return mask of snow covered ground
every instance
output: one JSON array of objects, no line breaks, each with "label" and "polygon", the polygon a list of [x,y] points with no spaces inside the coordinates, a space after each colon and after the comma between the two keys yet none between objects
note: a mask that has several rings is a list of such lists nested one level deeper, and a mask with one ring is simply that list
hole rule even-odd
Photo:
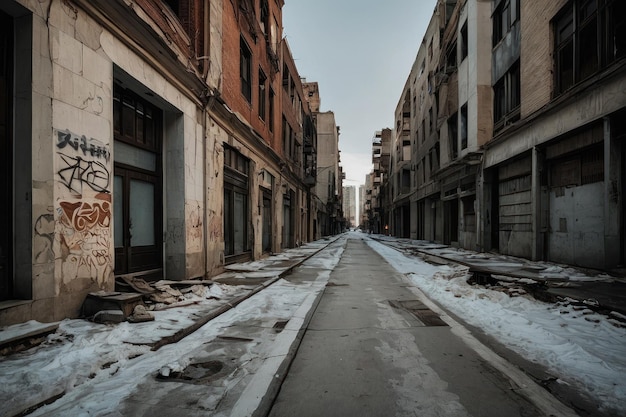
[{"label": "snow covered ground", "polygon": [[[626,330],[607,317],[572,305],[544,303],[523,294],[513,297],[503,292],[468,284],[466,267],[429,264],[414,256],[407,256],[358,232],[351,232],[343,235],[327,249],[305,262],[302,267],[319,269],[316,278],[302,282],[292,282],[282,279],[215,319],[179,343],[167,345],[154,352],[147,344],[177,328],[183,327],[224,300],[241,293],[234,287],[221,284],[190,294],[195,304],[155,312],[155,322],[109,325],[97,324],[82,320],[64,320],[42,345],[20,353],[0,358],[0,415],[9,415],[28,404],[35,405],[48,398],[59,397],[52,404],[39,408],[31,415],[84,416],[119,416],[123,400],[135,394],[139,386],[161,374],[179,371],[192,362],[201,348],[223,336],[237,335],[236,328],[250,328],[251,317],[258,332],[253,341],[242,340],[242,366],[253,367],[248,372],[233,371],[220,386],[211,386],[197,413],[214,410],[228,393],[245,384],[262,359],[272,354],[272,344],[279,337],[271,326],[279,320],[289,320],[309,296],[322,290],[332,270],[340,259],[346,238],[363,239],[427,296],[472,325],[478,327],[524,357],[549,368],[560,383],[580,387],[606,409],[613,409],[626,415]],[[276,263],[276,258],[235,266],[231,270],[241,276],[258,277],[265,265],[271,270]],[[293,250],[293,257],[311,254],[311,247]],[[279,260],[287,259],[283,253]],[[259,342],[261,336],[268,341]]]},{"label": "snow covered ground", "polygon": [[[526,295],[512,297],[502,292],[468,284],[467,268],[431,265],[416,257],[408,257],[396,250],[368,238],[368,244],[430,298],[472,325],[478,327],[527,359],[545,366],[557,377],[560,383],[576,385],[597,400],[602,408],[618,410],[626,416],[626,328],[619,326],[608,317],[567,303],[561,304],[544,303]],[[593,279],[577,275],[578,280]]]},{"label": "snow covered ground", "polygon": [[[195,412],[204,415],[215,409],[230,390],[238,389],[275,349],[283,349],[274,343],[281,335],[271,328],[278,321],[291,319],[308,296],[322,291],[332,270],[341,257],[345,240],[343,237],[302,264],[302,268],[316,268],[317,277],[313,280],[295,283],[281,279],[210,322],[178,343],[167,345],[154,352],[148,344],[191,324],[195,319],[245,291],[238,287],[218,284],[207,287],[204,293],[196,291],[186,295],[193,304],[153,312],[156,320],[142,323],[99,324],[80,319],[59,322],[59,329],[42,344],[23,352],[0,358],[0,415],[12,416],[30,406],[36,405],[47,399],[55,399],[53,403],[36,409],[31,416],[118,416],[131,414],[120,412],[124,399],[136,395],[137,387],[157,377],[179,372],[192,363],[203,347],[223,337],[231,337],[239,326],[258,333],[239,340],[240,367],[224,378],[221,386],[201,386],[205,395],[201,403],[195,406]],[[329,243],[320,241],[265,260],[233,267],[240,277],[257,278],[261,269],[266,265],[272,270],[277,262],[307,256]],[[41,324],[31,321],[27,327],[37,328]],[[10,335],[12,327],[1,330]]]}]

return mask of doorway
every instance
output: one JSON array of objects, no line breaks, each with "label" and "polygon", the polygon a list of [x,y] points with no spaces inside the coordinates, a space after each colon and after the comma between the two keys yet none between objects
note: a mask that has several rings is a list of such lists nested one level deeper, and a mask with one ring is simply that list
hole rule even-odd
[{"label": "doorway", "polygon": [[452,199],[454,200],[444,201],[444,244],[449,245],[453,243],[458,241],[459,208],[458,199]]},{"label": "doorway", "polygon": [[3,202],[0,206],[0,296],[0,300],[5,300],[11,298],[13,291],[12,284],[13,270],[12,266],[13,254],[13,164],[12,102],[13,66],[13,19],[8,15],[0,11],[0,197]]},{"label": "doorway", "polygon": [[131,91],[115,84],[114,93],[114,129],[115,141],[114,145],[115,165],[114,190],[114,219],[115,271],[116,275],[145,271],[151,271],[156,278],[162,277],[162,204],[163,206],[160,147],[162,134],[162,111],[145,101]]},{"label": "doorway", "polygon": [[272,252],[272,204],[271,191],[266,189],[262,189],[262,248],[263,252],[268,253]]}]

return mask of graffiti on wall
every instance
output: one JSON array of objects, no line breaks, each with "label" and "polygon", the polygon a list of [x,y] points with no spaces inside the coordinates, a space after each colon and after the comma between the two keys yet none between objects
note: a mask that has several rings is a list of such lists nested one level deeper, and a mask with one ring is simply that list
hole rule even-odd
[{"label": "graffiti on wall", "polygon": [[107,168],[103,163],[96,161],[85,161],[81,156],[74,157],[58,152],[62,167],[57,171],[61,183],[67,187],[69,191],[79,194],[83,194],[83,186],[88,186],[92,191],[99,192],[109,193],[110,178],[110,174]]},{"label": "graffiti on wall", "polygon": [[61,249],[61,258],[63,262],[63,272],[64,280],[80,277],[89,277],[97,281],[107,277],[111,271],[113,260],[111,252],[111,199],[110,194],[100,193],[93,201],[61,201],[57,210],[59,214],[58,233]]},{"label": "graffiti on wall", "polygon": [[89,156],[98,159],[103,159],[108,162],[111,156],[109,146],[96,139],[88,138],[84,135],[80,136],[74,134],[67,130],[63,131],[57,131],[57,141],[56,145],[58,149],[63,149],[68,146],[76,151],[82,151],[83,156],[85,157]]},{"label": "graffiti on wall", "polygon": [[57,182],[65,187],[69,193],[59,196],[56,210],[55,235],[59,248],[56,256],[63,282],[67,283],[76,278],[89,278],[100,285],[105,283],[113,272],[112,234],[111,175],[110,171],[111,155],[109,146],[98,140],[64,130],[55,132],[55,145],[57,149]]},{"label": "graffiti on wall", "polygon": [[110,173],[107,166],[111,156],[109,146],[96,139],[80,136],[69,131],[56,131],[56,148],[62,151],[57,152],[59,159],[59,168],[57,172],[61,183],[71,192],[83,195],[83,187],[88,187],[96,193],[108,193],[110,185]]}]

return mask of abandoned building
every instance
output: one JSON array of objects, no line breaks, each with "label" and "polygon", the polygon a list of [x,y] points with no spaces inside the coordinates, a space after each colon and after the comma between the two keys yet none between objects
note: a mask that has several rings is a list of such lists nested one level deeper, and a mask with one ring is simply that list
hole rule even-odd
[{"label": "abandoned building", "polygon": [[478,251],[495,251],[503,254],[608,270],[626,265],[626,126],[626,3],[612,0],[560,0],[547,4],[517,0],[478,1],[474,0],[439,0],[396,109],[388,162],[381,163],[381,150],[385,147],[376,134],[372,147],[374,165],[366,205],[375,232],[383,225],[395,236],[439,242]]},{"label": "abandoned building", "polygon": [[[115,277],[129,275],[150,279],[210,278],[230,263],[257,259],[320,237],[315,201],[317,128],[291,54],[282,33],[282,0],[74,0],[54,1],[10,0],[0,3],[0,128],[2,168],[2,230],[0,237],[0,325],[32,320],[49,321],[78,316],[87,293],[114,289]],[[334,166],[334,175],[340,179],[340,167]]]}]

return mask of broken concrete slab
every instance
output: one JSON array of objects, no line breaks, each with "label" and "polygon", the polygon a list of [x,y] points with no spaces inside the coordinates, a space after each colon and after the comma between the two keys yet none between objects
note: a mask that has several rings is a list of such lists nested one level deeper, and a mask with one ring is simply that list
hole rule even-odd
[{"label": "broken concrete slab", "polygon": [[93,316],[100,311],[107,310],[121,310],[125,318],[131,315],[134,309],[138,305],[143,304],[143,295],[138,293],[103,292],[97,292],[88,294],[83,304],[83,315],[87,317]]}]

